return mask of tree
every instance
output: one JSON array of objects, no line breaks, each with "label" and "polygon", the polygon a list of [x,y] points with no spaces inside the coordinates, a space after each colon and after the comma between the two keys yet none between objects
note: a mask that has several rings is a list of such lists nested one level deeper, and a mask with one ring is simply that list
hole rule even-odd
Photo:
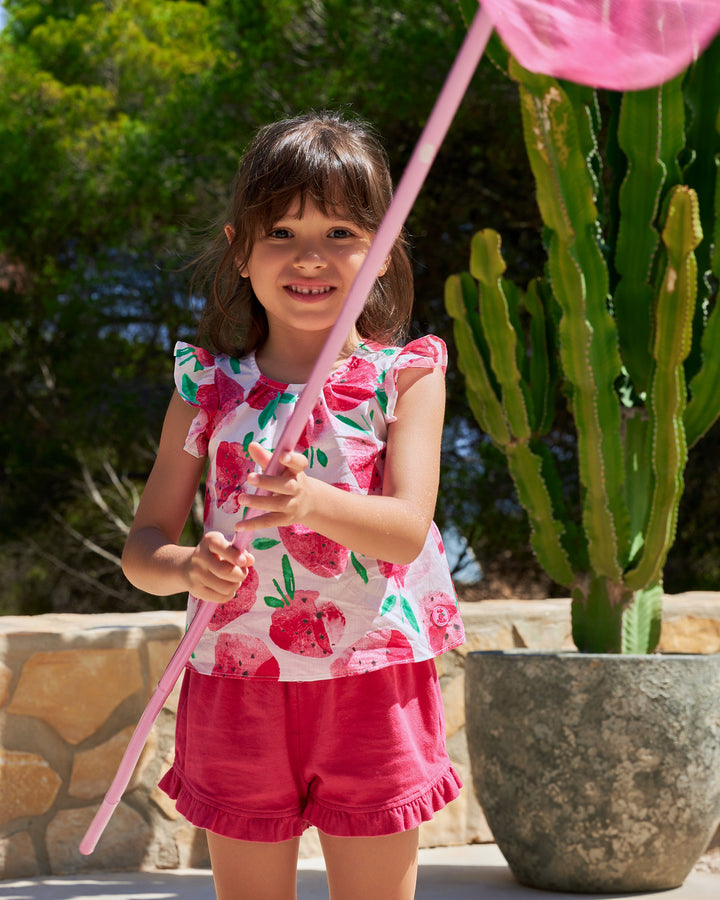
[{"label": "tree", "polygon": [[[82,604],[84,583],[92,585],[86,596],[105,595],[114,603],[128,592],[117,565],[124,529],[118,526],[132,516],[131,476],[148,471],[148,435],[155,435],[167,392],[165,356],[174,337],[190,334],[186,279],[172,260],[184,247],[179,222],[199,205],[193,189],[196,161],[174,137],[181,121],[177,112],[199,88],[220,52],[207,39],[211,14],[202,4],[134,2],[108,9],[102,4],[40,4],[9,2],[9,27],[0,38],[0,66],[7,89],[0,98],[0,250],[6,274],[0,317],[3,374],[0,397],[7,420],[0,439],[4,473],[1,526],[9,556],[31,574],[13,582],[16,608],[46,608],[66,584],[75,584],[70,602]],[[100,509],[84,475],[94,470],[120,472],[108,492],[125,485],[118,498],[130,504],[119,517]],[[87,534],[104,536],[89,542]]]}]

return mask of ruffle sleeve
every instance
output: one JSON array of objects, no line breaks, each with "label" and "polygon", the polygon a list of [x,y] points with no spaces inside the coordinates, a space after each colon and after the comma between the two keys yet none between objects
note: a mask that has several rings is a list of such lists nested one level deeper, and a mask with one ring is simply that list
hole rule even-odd
[{"label": "ruffle sleeve", "polygon": [[210,425],[218,408],[218,391],[216,385],[216,358],[206,350],[183,342],[177,342],[174,352],[175,360],[174,377],[176,387],[183,400],[190,405],[197,408],[198,412],[191,425],[184,447],[186,451],[199,458],[207,455]]},{"label": "ruffle sleeve", "polygon": [[403,348],[386,374],[385,385],[385,390],[387,397],[387,406],[386,417],[389,424],[397,420],[394,413],[398,397],[397,384],[398,373],[408,368],[421,368],[432,369],[440,367],[444,374],[447,368],[447,349],[445,343],[439,338],[433,335],[429,335],[412,341]]}]

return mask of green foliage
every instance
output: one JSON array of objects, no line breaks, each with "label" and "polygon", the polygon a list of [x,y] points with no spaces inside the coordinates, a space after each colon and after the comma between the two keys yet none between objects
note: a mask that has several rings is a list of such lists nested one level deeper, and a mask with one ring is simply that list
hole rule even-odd
[{"label": "green foliage", "polygon": [[[504,452],[532,529],[532,544],[545,571],[572,592],[573,639],[582,652],[650,652],[658,643],[663,567],[675,537],[688,448],[720,417],[720,371],[715,350],[719,336],[717,292],[718,174],[720,90],[710,74],[719,54],[720,39],[689,72],[658,88],[604,99],[591,90],[526,71],[510,58],[509,75],[518,83],[526,149],[536,184],[547,253],[546,274],[525,292],[505,279],[499,234],[487,229],[473,238],[469,274],[448,278],[445,305],[455,320],[456,341],[470,405],[480,424]],[[579,495],[569,506],[544,438],[551,424],[546,411],[560,409],[565,397],[575,424]],[[601,105],[611,110],[609,122],[600,123]],[[560,380],[554,377],[550,359],[559,366]]]}]

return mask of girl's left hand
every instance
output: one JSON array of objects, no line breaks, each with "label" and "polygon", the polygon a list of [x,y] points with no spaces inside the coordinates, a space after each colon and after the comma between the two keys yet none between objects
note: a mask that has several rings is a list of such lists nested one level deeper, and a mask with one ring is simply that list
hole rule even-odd
[{"label": "girl's left hand", "polygon": [[[246,482],[266,493],[251,494],[243,492],[238,498],[239,503],[251,509],[265,510],[263,514],[251,517],[247,517],[236,525],[236,531],[244,531],[295,524],[302,522],[312,508],[313,479],[304,474],[308,464],[307,458],[298,452],[287,452],[279,459],[285,468],[281,474],[274,476],[250,472]],[[248,449],[249,455],[260,467],[264,473],[272,454],[256,442],[252,442]]]}]

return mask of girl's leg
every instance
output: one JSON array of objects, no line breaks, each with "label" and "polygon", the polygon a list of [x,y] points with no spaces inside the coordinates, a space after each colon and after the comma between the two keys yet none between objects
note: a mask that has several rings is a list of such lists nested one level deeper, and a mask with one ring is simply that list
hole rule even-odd
[{"label": "girl's leg", "polygon": [[299,838],[276,843],[246,842],[207,832],[214,881],[218,900],[297,900],[297,866]]},{"label": "girl's leg", "polygon": [[413,830],[392,835],[373,837],[335,837],[320,832],[320,839],[326,865],[331,900],[368,900],[375,897],[384,900],[413,900],[416,885],[418,858],[418,828]]}]

